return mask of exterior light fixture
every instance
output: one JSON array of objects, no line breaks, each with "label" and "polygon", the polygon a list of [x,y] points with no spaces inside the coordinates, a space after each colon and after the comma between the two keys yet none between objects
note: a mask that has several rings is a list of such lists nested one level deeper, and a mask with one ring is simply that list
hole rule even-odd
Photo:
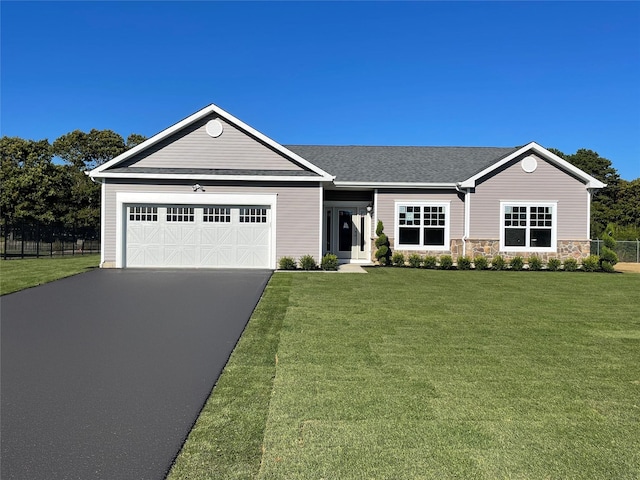
[{"label": "exterior light fixture", "polygon": [[198,185],[197,183],[193,185],[192,188],[194,192],[200,191],[204,192],[205,191],[203,187],[199,184]]}]

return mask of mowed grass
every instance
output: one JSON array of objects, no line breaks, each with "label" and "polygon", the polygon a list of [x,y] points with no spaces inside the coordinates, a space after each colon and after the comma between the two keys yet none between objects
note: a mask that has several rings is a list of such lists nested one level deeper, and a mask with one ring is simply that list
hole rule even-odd
[{"label": "mowed grass", "polygon": [[100,259],[100,254],[92,254],[88,255],[79,255],[54,258],[24,259],[0,260],[0,295],[10,293],[52,281],[86,271],[99,265]]},{"label": "mowed grass", "polygon": [[368,275],[275,273],[256,312],[168,478],[349,479],[640,479],[640,275],[533,272],[468,272],[401,269],[372,269]]}]

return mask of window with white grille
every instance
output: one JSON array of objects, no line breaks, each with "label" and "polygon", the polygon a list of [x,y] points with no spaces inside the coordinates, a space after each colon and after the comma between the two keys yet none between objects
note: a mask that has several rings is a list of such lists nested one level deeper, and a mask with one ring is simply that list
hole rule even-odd
[{"label": "window with white grille", "polygon": [[449,235],[448,215],[449,205],[445,203],[424,203],[420,202],[410,203],[396,202],[396,248],[405,249],[433,249],[437,250],[448,249]]},{"label": "window with white grille", "polygon": [[240,223],[267,223],[267,208],[240,208],[240,214],[239,219]]},{"label": "window with white grille", "polygon": [[502,220],[501,250],[507,250],[555,251],[556,235],[556,203],[547,203],[533,204],[518,202],[501,202]]},{"label": "window with white grille", "polygon": [[157,207],[131,206],[129,209],[129,221],[150,222],[156,222],[158,219]]},{"label": "window with white grille", "polygon": [[195,222],[194,207],[167,207],[167,213],[166,218],[167,222]]},{"label": "window with white grille", "polygon": [[203,222],[216,223],[231,223],[231,209],[227,207],[205,207],[203,210]]}]

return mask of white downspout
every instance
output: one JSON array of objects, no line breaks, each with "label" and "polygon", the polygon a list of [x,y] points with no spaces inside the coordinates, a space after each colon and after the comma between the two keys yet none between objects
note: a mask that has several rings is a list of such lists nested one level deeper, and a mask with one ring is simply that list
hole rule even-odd
[{"label": "white downspout", "polygon": [[[471,189],[467,188],[464,193],[465,197],[464,204],[464,230],[462,239],[463,243],[463,256],[466,256],[466,243],[469,237],[470,233],[470,207]],[[458,184],[455,189],[462,194],[462,191]]]}]

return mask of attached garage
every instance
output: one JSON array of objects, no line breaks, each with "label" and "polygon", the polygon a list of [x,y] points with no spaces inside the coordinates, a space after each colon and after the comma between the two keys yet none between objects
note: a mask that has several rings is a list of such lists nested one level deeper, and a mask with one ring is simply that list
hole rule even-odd
[{"label": "attached garage", "polygon": [[126,206],[126,242],[125,267],[187,267],[270,268],[270,206],[260,206],[213,205],[209,206],[193,205],[184,206],[158,205],[140,205],[132,204]]},{"label": "attached garage", "polygon": [[119,192],[117,196],[118,213],[116,237],[120,239],[116,246],[116,266],[134,268],[275,268],[275,231],[277,195],[267,194],[243,195],[228,195],[203,193],[173,194]]}]

